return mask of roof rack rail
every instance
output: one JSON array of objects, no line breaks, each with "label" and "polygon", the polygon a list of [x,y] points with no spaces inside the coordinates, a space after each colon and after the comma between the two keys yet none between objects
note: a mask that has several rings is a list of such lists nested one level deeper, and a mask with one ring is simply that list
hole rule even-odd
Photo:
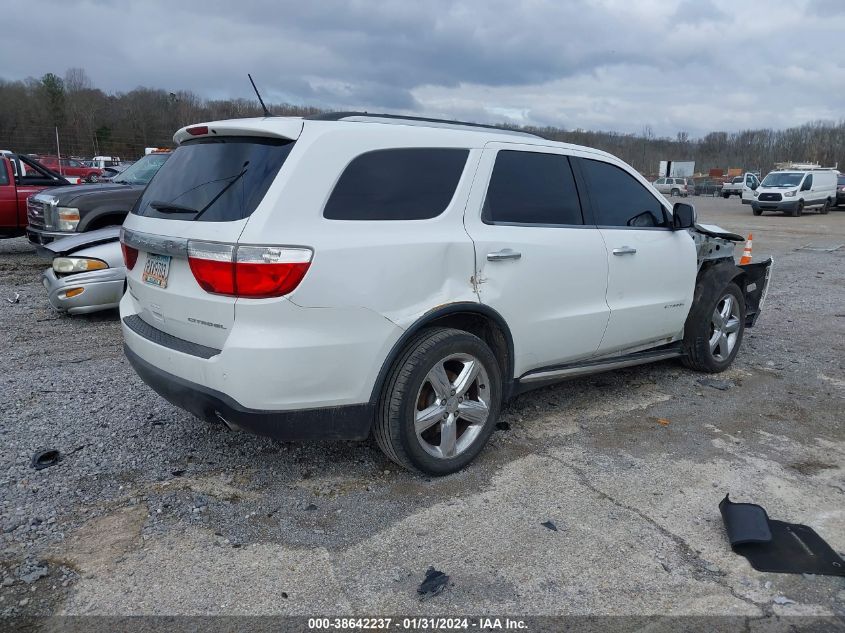
[{"label": "roof rack rail", "polygon": [[382,113],[374,113],[354,111],[338,111],[309,115],[302,118],[306,120],[340,121],[350,118],[361,118],[384,119],[400,122],[405,121],[421,123],[429,123],[441,125],[450,125],[494,130],[503,133],[543,138],[536,134],[489,124],[484,124],[444,119]]}]

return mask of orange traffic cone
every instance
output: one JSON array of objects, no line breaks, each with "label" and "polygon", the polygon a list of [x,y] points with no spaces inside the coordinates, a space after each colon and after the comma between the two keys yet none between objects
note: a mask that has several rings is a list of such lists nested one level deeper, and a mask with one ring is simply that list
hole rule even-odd
[{"label": "orange traffic cone", "polygon": [[752,235],[750,232],[745,244],[741,258],[738,265],[750,264],[752,260]]}]

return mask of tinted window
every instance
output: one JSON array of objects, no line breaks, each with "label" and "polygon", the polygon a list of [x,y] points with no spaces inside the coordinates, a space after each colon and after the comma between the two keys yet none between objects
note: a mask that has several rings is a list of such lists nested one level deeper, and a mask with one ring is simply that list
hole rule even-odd
[{"label": "tinted window", "polygon": [[429,219],[439,215],[447,208],[454,194],[468,157],[468,150],[445,148],[411,148],[372,151],[361,155],[352,160],[343,172],[326,205],[324,212],[324,218],[340,220],[412,220]]},{"label": "tinted window", "polygon": [[280,139],[266,139],[255,137],[225,137],[221,138],[206,138],[187,141],[177,148],[153,177],[133,211],[137,215],[179,220],[231,221],[249,217],[258,205],[293,147],[293,142]]},{"label": "tinted window", "polygon": [[632,176],[620,168],[605,162],[580,159],[597,225],[604,226],[653,227],[666,225],[661,204],[653,195]]},{"label": "tinted window", "polygon": [[555,154],[507,150],[498,152],[488,188],[481,219],[487,223],[501,223],[579,225],[583,223],[579,200],[568,158]]},{"label": "tinted window", "polygon": [[802,190],[810,190],[812,186],[813,182],[813,178],[812,174],[808,174],[805,179],[802,188]]},{"label": "tinted window", "polygon": [[0,185],[6,185],[10,184],[7,168],[4,160],[0,162]]}]

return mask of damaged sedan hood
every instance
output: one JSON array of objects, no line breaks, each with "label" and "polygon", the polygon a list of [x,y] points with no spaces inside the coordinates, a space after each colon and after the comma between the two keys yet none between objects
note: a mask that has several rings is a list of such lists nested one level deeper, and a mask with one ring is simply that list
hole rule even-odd
[{"label": "damaged sedan hood", "polygon": [[695,223],[694,230],[709,237],[713,237],[735,242],[741,242],[746,241],[744,237],[740,235],[727,231],[716,225],[702,224]]}]

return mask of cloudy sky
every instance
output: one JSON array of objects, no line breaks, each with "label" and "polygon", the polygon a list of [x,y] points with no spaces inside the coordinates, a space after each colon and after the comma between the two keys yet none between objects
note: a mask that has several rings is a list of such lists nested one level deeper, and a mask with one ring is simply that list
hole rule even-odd
[{"label": "cloudy sky", "polygon": [[83,66],[97,87],[112,92],[146,86],[171,90],[188,89],[209,98],[252,97],[245,73],[252,72],[267,100],[342,109],[401,112],[488,122],[503,122],[640,133],[647,124],[659,135],[766,127],[784,128],[819,119],[845,119],[845,0],[430,0],[342,1],[296,0],[145,0],[138,2],[99,0],[40,0],[37,11],[26,1],[5,4],[0,41],[0,79],[13,80]]}]

